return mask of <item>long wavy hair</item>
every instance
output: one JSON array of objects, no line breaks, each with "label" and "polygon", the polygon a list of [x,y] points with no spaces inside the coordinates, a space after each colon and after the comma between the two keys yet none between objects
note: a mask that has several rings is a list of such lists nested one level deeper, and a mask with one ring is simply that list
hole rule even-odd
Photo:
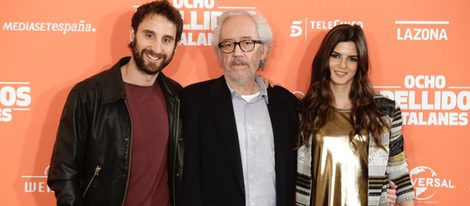
[{"label": "long wavy hair", "polygon": [[358,55],[358,65],[349,94],[349,98],[352,104],[352,108],[349,119],[354,131],[349,135],[351,139],[355,134],[361,134],[365,131],[369,132],[378,145],[382,147],[380,136],[385,129],[390,127],[385,120],[380,117],[384,114],[378,108],[374,100],[375,93],[368,78],[369,64],[367,45],[364,33],[360,26],[343,24],[335,27],[329,31],[323,40],[319,49],[313,60],[312,67],[311,81],[306,95],[300,102],[300,108],[301,120],[299,126],[299,146],[304,145],[309,146],[309,137],[314,136],[327,121],[333,109],[334,96],[330,87],[331,75],[329,65],[329,59],[331,54],[338,43],[351,41],[355,44]]}]

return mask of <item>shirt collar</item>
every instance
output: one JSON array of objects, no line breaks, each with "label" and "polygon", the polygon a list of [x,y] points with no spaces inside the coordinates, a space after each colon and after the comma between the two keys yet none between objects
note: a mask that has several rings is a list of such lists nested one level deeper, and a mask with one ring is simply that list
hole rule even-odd
[{"label": "shirt collar", "polygon": [[[257,75],[256,74],[255,80],[258,86],[260,94],[260,98],[261,96],[265,101],[267,105],[269,103],[268,98],[267,88],[264,83],[263,79],[262,79]],[[232,97],[233,98],[234,96],[238,97],[242,96],[240,94],[235,91],[235,90],[231,88],[229,84],[226,81],[227,87],[228,87]]]}]

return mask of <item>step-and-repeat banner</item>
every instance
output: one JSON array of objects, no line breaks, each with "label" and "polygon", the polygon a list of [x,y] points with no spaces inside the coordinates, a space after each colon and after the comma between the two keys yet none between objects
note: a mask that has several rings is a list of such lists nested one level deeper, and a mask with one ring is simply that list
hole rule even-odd
[{"label": "step-and-repeat banner", "polygon": [[[377,90],[399,102],[403,111],[405,143],[412,181],[415,188],[417,205],[466,205],[470,196],[469,160],[470,156],[469,116],[470,102],[469,62],[470,58],[470,3],[465,0],[438,1],[434,0],[338,0],[334,1],[314,0],[273,1],[247,0],[172,0],[173,5],[180,10],[184,18],[184,33],[174,59],[164,72],[184,85],[217,77],[222,74],[211,44],[211,32],[224,10],[242,9],[263,14],[272,26],[275,37],[274,46],[263,75],[284,86],[297,95],[302,96],[309,82],[311,62],[325,33],[336,25],[345,23],[360,25],[365,31],[369,45],[372,69],[371,78]],[[129,0],[111,1],[78,0],[74,1],[45,0],[41,1],[17,0],[5,0],[0,7],[0,136],[0,204],[11,206],[53,205],[55,199],[52,191],[47,187],[46,176],[60,116],[67,94],[75,83],[112,66],[120,57],[129,55],[128,45],[131,17],[136,8],[146,2]]]}]

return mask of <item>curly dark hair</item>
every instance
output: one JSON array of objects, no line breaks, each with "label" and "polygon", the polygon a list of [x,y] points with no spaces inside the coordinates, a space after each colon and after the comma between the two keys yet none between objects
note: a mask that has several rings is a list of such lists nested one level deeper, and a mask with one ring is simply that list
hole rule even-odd
[{"label": "curly dark hair", "polygon": [[352,108],[349,120],[354,130],[349,136],[351,138],[356,134],[361,134],[365,131],[369,132],[376,141],[378,145],[382,147],[379,135],[391,126],[381,117],[383,114],[378,108],[374,100],[375,93],[368,77],[369,64],[369,60],[366,41],[364,33],[361,27],[357,25],[350,25],[344,24],[335,27],[329,31],[323,40],[319,49],[313,60],[312,67],[311,81],[306,95],[300,102],[299,108],[301,116],[301,120],[299,126],[299,145],[305,145],[309,146],[308,141],[310,136],[314,136],[325,124],[333,109],[334,96],[330,87],[331,75],[329,65],[329,59],[331,54],[338,43],[351,41],[355,44],[358,55],[358,67],[352,83],[349,98],[352,104]]},{"label": "curly dark hair", "polygon": [[[166,0],[159,1],[154,1],[141,5],[133,15],[131,22],[131,26],[136,33],[140,24],[147,16],[155,14],[161,15],[165,17],[170,21],[175,24],[177,29],[176,34],[176,39],[175,44],[180,41],[182,33],[183,27],[183,21],[181,15],[178,10],[174,7]],[[132,41],[129,45],[130,49],[131,48]]]}]

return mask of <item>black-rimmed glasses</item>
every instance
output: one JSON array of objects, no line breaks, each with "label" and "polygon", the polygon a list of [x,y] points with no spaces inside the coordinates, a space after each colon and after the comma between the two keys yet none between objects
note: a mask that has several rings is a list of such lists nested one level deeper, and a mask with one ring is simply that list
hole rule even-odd
[{"label": "black-rimmed glasses", "polygon": [[246,52],[250,52],[251,51],[255,48],[255,44],[262,44],[263,42],[259,40],[242,40],[237,42],[233,41],[224,41],[219,43],[218,46],[224,54],[229,54],[233,52],[234,52],[236,45],[239,45],[239,47],[242,51]]}]

